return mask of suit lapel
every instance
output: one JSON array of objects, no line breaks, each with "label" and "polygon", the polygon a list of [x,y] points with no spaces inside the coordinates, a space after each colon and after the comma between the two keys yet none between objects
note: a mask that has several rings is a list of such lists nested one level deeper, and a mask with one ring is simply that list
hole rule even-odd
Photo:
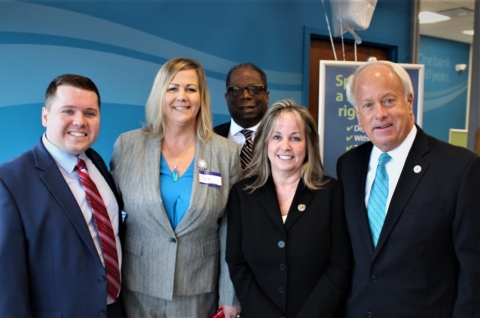
[{"label": "suit lapel", "polygon": [[[203,204],[207,201],[207,195],[210,187],[211,186],[199,183],[199,169],[196,163],[197,160],[204,159],[209,165],[209,171],[211,168],[211,164],[212,160],[211,155],[213,151],[211,142],[201,140],[197,136],[196,143],[195,156],[193,160],[194,168],[192,190],[189,206],[183,218],[178,225],[175,231],[179,234],[194,223],[204,210],[201,206]],[[227,176],[221,176],[224,178]]]},{"label": "suit lapel", "polygon": [[62,208],[83,241],[95,257],[100,261],[99,256],[81,210],[80,209],[77,202],[56,163],[45,148],[41,140],[34,148],[33,151],[35,159],[36,168],[44,171],[40,177],[55,199]]},{"label": "suit lapel", "polygon": [[143,181],[143,188],[144,196],[151,197],[145,201],[148,206],[148,208],[146,212],[151,219],[156,221],[164,228],[167,233],[173,237],[176,237],[164,207],[160,192],[160,157],[161,141],[159,137],[155,137],[153,138],[145,138],[145,150],[143,154],[143,164],[142,175]]},{"label": "suit lapel", "polygon": [[313,198],[312,194],[305,185],[302,179],[298,183],[297,189],[290,208],[285,224],[286,231],[288,232],[292,227],[297,220],[306,213],[317,213],[317,211],[311,211],[308,209]]},{"label": "suit lapel", "polygon": [[231,122],[228,122],[218,127],[215,132],[221,136],[227,138],[228,138],[228,136],[230,129]]},{"label": "suit lapel", "polygon": [[353,194],[355,205],[358,207],[356,215],[362,237],[369,252],[373,255],[374,249],[368,217],[368,213],[365,204],[365,193],[366,179],[370,158],[371,151],[374,145],[370,143],[365,146],[361,151],[359,160],[355,160],[355,165],[353,171],[360,171],[353,173],[354,177],[354,194]]},{"label": "suit lapel", "polygon": [[[413,193],[428,169],[430,164],[422,157],[428,152],[429,152],[428,139],[426,135],[421,129],[417,127],[417,135],[410,151],[408,155],[390,203],[388,211],[379,239],[375,253],[376,256],[383,246],[398,220]],[[417,166],[421,166],[421,170],[418,174],[413,170]]]},{"label": "suit lapel", "polygon": [[273,223],[277,226],[284,232],[285,229],[280,212],[280,208],[273,181],[274,180],[270,177],[264,187],[259,191],[257,195],[259,199],[260,203],[264,210],[269,216]]}]

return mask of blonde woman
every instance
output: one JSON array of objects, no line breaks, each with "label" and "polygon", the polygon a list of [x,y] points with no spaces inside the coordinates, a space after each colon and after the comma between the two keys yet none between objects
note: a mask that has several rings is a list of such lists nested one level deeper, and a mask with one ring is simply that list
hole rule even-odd
[{"label": "blonde woman", "polygon": [[257,131],[251,164],[247,167],[245,179],[232,187],[227,207],[228,213],[227,260],[237,296],[242,305],[242,317],[333,317],[341,312],[344,298],[349,289],[352,253],[344,213],[342,188],[339,182],[323,174],[319,151],[319,142],[315,123],[306,108],[290,100],[283,100],[275,103],[269,108]]},{"label": "blonde woman", "polygon": [[219,302],[228,318],[236,317],[241,308],[235,306],[235,297],[221,253],[225,242],[219,233],[225,233],[226,222],[224,217],[229,189],[239,179],[241,172],[238,155],[238,146],[233,142],[212,133],[210,103],[204,70],[195,60],[176,58],[165,63],[156,76],[146,107],[146,123],[143,128],[122,134],[116,142],[112,159],[112,172],[118,189],[123,197],[125,210],[128,214],[124,247],[123,287],[126,310],[129,317],[209,317],[217,310]]}]

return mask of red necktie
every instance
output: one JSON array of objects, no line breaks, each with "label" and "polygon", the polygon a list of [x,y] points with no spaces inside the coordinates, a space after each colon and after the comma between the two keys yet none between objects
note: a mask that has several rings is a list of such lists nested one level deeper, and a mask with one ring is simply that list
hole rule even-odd
[{"label": "red necktie", "polygon": [[98,233],[100,238],[104,259],[108,286],[107,292],[109,297],[116,301],[120,286],[120,276],[115,237],[111,222],[104,203],[96,186],[89,176],[84,160],[79,158],[76,166],[81,183],[86,192],[86,196],[92,210]]}]

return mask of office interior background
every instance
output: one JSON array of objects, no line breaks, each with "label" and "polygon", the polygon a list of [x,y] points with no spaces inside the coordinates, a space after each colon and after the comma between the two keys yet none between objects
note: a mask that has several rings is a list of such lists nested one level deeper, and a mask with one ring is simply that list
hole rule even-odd
[{"label": "office interior background", "polygon": [[[40,138],[45,129],[41,124],[41,112],[45,90],[52,79],[61,74],[74,73],[90,77],[98,86],[102,100],[100,137],[93,146],[109,163],[115,139],[123,132],[141,127],[144,120],[144,106],[149,94],[154,77],[163,63],[172,58],[181,56],[195,59],[203,65],[207,74],[215,126],[230,119],[224,97],[226,74],[231,67],[239,63],[252,62],[266,71],[271,102],[288,97],[309,108],[310,47],[313,39],[330,40],[325,14],[332,19],[329,0],[113,0],[0,1],[0,131],[1,137],[0,163],[9,159],[32,147]],[[426,132],[448,142],[450,129],[467,129],[473,113],[478,118],[478,106],[471,102],[470,93],[480,94],[471,88],[473,35],[462,32],[474,30],[475,0],[462,1],[420,0],[378,0],[369,28],[358,33],[363,42],[359,46],[370,46],[385,49],[391,61],[402,63],[419,63],[425,65],[423,128]],[[449,20],[436,23],[418,24],[418,14],[424,11],[436,12],[448,16]],[[344,34],[344,42],[352,43],[352,35]],[[341,38],[335,37],[335,46],[341,47]],[[464,64],[466,69],[459,71],[457,65]],[[478,119],[472,121],[478,126]]]}]

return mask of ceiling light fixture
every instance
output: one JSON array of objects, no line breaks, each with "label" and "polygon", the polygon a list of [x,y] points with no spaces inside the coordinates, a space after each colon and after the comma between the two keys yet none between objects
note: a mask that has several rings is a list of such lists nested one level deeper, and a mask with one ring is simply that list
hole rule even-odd
[{"label": "ceiling light fixture", "polygon": [[443,21],[450,20],[451,18],[447,16],[432,12],[428,11],[423,11],[425,12],[420,12],[419,15],[420,24],[434,23]]}]

